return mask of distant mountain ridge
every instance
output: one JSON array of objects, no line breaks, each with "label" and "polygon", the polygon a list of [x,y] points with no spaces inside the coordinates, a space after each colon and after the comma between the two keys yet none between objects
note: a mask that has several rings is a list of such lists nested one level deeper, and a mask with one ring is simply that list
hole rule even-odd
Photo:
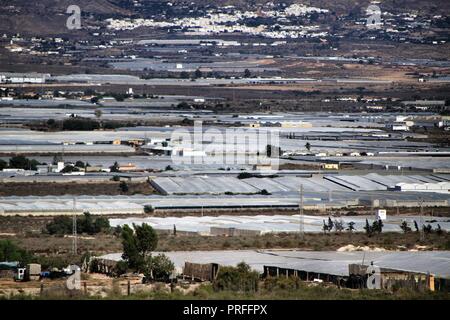
[{"label": "distant mountain ridge", "polygon": [[[67,19],[66,9],[69,5],[76,4],[82,9],[84,17],[94,14],[103,17],[116,16],[136,16],[133,0],[41,0],[37,1],[21,0],[8,1],[0,0],[0,33],[13,32],[37,35],[48,35],[66,33],[65,23]],[[407,12],[417,11],[421,14],[437,15],[442,14],[450,14],[450,1],[432,0],[380,0],[378,5],[385,11],[400,10]],[[342,15],[355,11],[363,12],[372,2],[368,0],[291,0],[278,1],[274,0],[275,3],[282,2],[289,4],[298,3],[328,9]],[[242,10],[250,10],[257,5],[268,3],[268,0],[172,0],[145,0],[144,4],[160,3],[165,4],[170,2],[174,5],[187,5],[193,3],[200,6],[209,4],[217,6],[224,6],[233,5]],[[92,18],[89,23],[99,22]]]}]

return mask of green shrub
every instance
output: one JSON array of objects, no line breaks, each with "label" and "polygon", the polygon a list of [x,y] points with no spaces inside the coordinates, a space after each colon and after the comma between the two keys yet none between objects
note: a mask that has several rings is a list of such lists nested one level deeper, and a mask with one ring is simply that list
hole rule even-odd
[{"label": "green shrub", "polygon": [[[91,217],[93,216],[89,212],[85,212],[81,218],[77,218],[77,233],[97,234],[103,232],[110,232],[110,227],[109,220],[104,217],[99,217],[95,219]],[[72,233],[73,223],[73,218],[65,216],[61,216],[53,218],[55,219],[46,225],[46,230],[48,234],[55,235],[61,235],[68,234]]]},{"label": "green shrub", "polygon": [[245,292],[256,292],[258,289],[259,273],[250,269],[250,266],[243,262],[241,262],[235,267],[220,267],[217,277],[213,282],[213,286],[216,291],[227,290]]},{"label": "green shrub", "polygon": [[9,240],[0,240],[0,261],[17,261],[21,264],[24,265],[31,262],[33,259],[33,255],[31,254],[27,251],[19,247],[14,243]]}]

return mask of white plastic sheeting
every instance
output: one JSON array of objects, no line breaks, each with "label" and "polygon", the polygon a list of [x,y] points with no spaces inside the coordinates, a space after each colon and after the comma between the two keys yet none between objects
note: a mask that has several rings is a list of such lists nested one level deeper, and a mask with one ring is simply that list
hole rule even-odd
[{"label": "white plastic sheeting", "polygon": [[[266,250],[222,250],[220,251],[186,251],[164,252],[174,263],[178,272],[181,272],[185,262],[200,263],[217,263],[221,265],[230,265],[234,266],[243,261],[250,265],[252,269],[263,272],[263,266],[277,266],[281,268],[287,268],[312,272],[323,273],[345,276],[349,275],[348,264],[359,264],[363,263],[367,265],[371,262],[380,267],[397,269],[407,271],[433,274],[440,277],[450,278],[450,251],[404,252],[376,252],[372,251],[360,252],[341,252],[323,251],[325,252]],[[103,258],[119,261],[121,259],[121,253],[104,255]]]},{"label": "white plastic sheeting", "polygon": [[[195,232],[203,234],[209,234],[211,227],[230,228],[259,231],[261,234],[268,233],[293,232],[299,232],[300,226],[300,215],[276,215],[270,216],[266,215],[246,216],[240,216],[222,215],[216,217],[212,216],[194,217],[196,216],[174,217],[157,217],[135,218],[110,219],[110,224],[113,226],[128,224],[129,225],[146,223],[159,230],[172,230],[174,225],[181,231]],[[422,224],[431,224],[435,229],[438,224],[445,230],[450,230],[450,219],[438,217],[425,217],[421,218],[416,216],[388,216],[384,223],[383,231],[401,232],[400,224],[404,221],[408,222],[410,227],[414,230],[414,220],[417,221],[420,229]],[[322,232],[323,220],[327,221],[329,216],[312,216],[306,215],[303,219],[305,232]],[[349,217],[330,218],[343,222],[345,229],[350,221],[355,222],[355,227],[357,232],[365,232],[363,228],[365,224],[366,219],[371,222],[375,220],[374,216],[353,216]]]}]

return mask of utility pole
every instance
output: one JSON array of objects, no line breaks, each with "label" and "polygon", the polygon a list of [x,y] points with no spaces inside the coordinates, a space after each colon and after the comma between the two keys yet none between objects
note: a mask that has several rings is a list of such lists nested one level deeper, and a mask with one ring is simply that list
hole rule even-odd
[{"label": "utility pole", "polygon": [[304,213],[303,209],[304,205],[303,184],[301,184],[300,187],[300,199],[299,210],[300,216],[299,235],[302,240],[304,237]]},{"label": "utility pole", "polygon": [[73,223],[72,234],[72,250],[74,255],[77,255],[77,227],[76,208],[76,200],[77,199],[73,198]]},{"label": "utility pole", "polygon": [[371,215],[374,214],[374,203],[373,196],[374,195],[370,194],[370,199],[371,209],[370,213]]},{"label": "utility pole", "polygon": [[423,241],[424,241],[424,232],[423,215],[423,198],[421,198],[419,199],[420,209],[420,240]]}]

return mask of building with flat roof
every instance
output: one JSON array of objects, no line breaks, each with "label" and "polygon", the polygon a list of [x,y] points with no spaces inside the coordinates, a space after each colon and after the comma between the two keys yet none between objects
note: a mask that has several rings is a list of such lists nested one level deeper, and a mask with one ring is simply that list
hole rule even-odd
[{"label": "building with flat roof", "polygon": [[27,83],[41,84],[45,83],[47,78],[50,78],[51,74],[31,73],[0,73],[0,83],[10,83],[14,84]]}]

